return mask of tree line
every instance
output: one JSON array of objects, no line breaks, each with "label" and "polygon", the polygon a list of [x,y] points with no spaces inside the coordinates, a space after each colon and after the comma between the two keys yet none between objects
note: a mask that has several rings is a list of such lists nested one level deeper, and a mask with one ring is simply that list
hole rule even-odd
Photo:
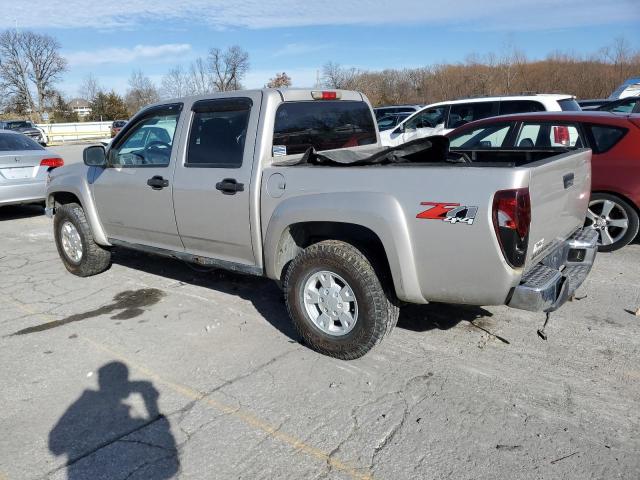
[{"label": "tree line", "polygon": [[[502,54],[470,55],[462,62],[436,64],[419,68],[387,69],[376,71],[345,67],[332,61],[323,66],[320,86],[363,91],[375,106],[397,104],[425,104],[465,97],[514,94],[528,92],[573,94],[582,99],[606,97],[627,78],[640,74],[640,51],[633,49],[627,40],[620,38],[597,52],[584,56],[554,51],[543,60],[530,60],[520,48],[508,47]],[[91,113],[88,120],[127,119],[145,105],[164,99],[242,89],[244,80],[250,68],[249,54],[237,44],[225,49],[211,48],[206,56],[197,58],[186,67],[178,66],[170,69],[157,85],[140,70],[132,71],[124,96],[102,86],[94,75],[90,74],[82,81],[78,94],[89,102]],[[68,67],[57,40],[51,36],[27,31],[8,30],[0,33],[0,114],[28,117],[37,122],[42,121],[45,111],[54,122],[79,121],[72,107],[58,88]],[[284,72],[279,72],[264,85],[271,88],[291,87],[293,80]]]},{"label": "tree line", "polygon": [[593,54],[586,56],[557,52],[552,53],[543,60],[529,60],[523,51],[512,47],[503,54],[471,55],[463,62],[455,64],[439,64],[420,68],[406,69],[387,69],[380,71],[372,71],[349,68],[330,62],[323,66],[323,82],[326,87],[358,90],[364,92],[374,105],[411,104],[426,104],[466,97],[503,95],[525,93],[566,93],[576,96],[580,99],[605,98],[624,81],[630,77],[640,75],[640,51],[633,49],[627,40],[621,38]]}]

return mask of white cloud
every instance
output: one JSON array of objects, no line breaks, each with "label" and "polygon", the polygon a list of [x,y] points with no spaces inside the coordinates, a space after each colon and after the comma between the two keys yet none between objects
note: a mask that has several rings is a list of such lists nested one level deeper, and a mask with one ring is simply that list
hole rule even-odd
[{"label": "white cloud", "polygon": [[130,0],[124,3],[80,0],[32,0],[28,2],[16,2],[0,16],[0,28],[12,28],[16,23],[23,28],[72,28],[87,27],[105,29],[134,28],[155,21],[163,21],[171,28],[171,22],[189,24],[200,23],[216,28],[240,27],[253,28],[267,28],[321,25],[438,24],[453,24],[479,30],[509,30],[528,29],[532,30],[608,24],[624,21],[628,23],[640,18],[640,8],[637,0],[519,0],[406,0],[401,3],[384,0],[326,0],[321,4],[296,0],[178,0],[166,1]]},{"label": "white cloud", "polygon": [[107,48],[90,51],[78,51],[66,53],[65,57],[71,66],[86,65],[120,64],[129,63],[146,59],[172,61],[182,56],[191,52],[191,44],[162,44],[160,45],[137,45],[131,48]]},{"label": "white cloud", "polygon": [[290,56],[297,56],[302,55],[309,54],[323,50],[329,48],[329,45],[317,45],[297,43],[290,43],[285,45],[281,48],[273,53],[273,57]]}]

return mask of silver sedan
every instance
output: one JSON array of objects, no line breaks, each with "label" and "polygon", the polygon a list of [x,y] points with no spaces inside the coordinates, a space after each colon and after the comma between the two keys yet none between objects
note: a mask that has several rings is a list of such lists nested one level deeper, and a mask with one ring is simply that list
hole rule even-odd
[{"label": "silver sedan", "polygon": [[50,170],[64,165],[63,159],[57,155],[47,150],[30,138],[20,133],[3,130],[0,133],[0,206],[16,204],[26,204],[44,201],[45,197],[47,175]]}]

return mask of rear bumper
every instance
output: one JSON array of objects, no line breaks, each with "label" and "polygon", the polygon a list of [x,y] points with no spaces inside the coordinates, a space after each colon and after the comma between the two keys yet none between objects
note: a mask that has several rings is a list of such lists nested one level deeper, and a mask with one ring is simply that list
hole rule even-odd
[{"label": "rear bumper", "polygon": [[34,182],[12,185],[0,185],[0,205],[8,205],[28,203],[44,200],[46,196],[46,186],[44,181],[40,181],[38,182]]},{"label": "rear bumper", "polygon": [[507,305],[513,308],[531,311],[542,311],[549,312],[560,308],[584,281],[592,268],[597,250],[598,233],[591,229],[579,230],[559,247],[526,273],[523,277],[520,284],[514,289]]}]

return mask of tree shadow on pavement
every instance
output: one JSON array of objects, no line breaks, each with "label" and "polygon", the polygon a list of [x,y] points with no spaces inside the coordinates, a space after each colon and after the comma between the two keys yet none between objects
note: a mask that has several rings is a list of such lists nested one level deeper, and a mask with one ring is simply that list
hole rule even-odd
[{"label": "tree shadow on pavement", "polygon": [[44,207],[40,204],[33,204],[29,205],[18,205],[0,206],[0,222],[40,216],[44,215]]},{"label": "tree shadow on pavement", "polygon": [[[130,381],[128,367],[122,362],[111,362],[98,369],[99,390],[87,389],[66,411],[50,432],[48,447],[55,456],[66,455],[67,480],[85,480],[101,478],[110,479],[114,478],[167,480],[173,478],[179,471],[180,465],[175,439],[171,433],[169,421],[159,412],[158,403],[159,393],[150,381]],[[147,415],[135,416],[135,409],[127,404],[133,395],[141,396],[145,406]]]},{"label": "tree shadow on pavement", "polygon": [[113,262],[126,267],[152,274],[167,277],[182,283],[202,287],[224,293],[238,296],[243,299],[250,301],[262,317],[266,319],[271,325],[289,338],[294,342],[300,341],[288,314],[282,293],[274,281],[266,278],[236,273],[219,269],[211,269],[189,264],[179,260],[157,256],[126,249],[119,248],[113,250]]}]

